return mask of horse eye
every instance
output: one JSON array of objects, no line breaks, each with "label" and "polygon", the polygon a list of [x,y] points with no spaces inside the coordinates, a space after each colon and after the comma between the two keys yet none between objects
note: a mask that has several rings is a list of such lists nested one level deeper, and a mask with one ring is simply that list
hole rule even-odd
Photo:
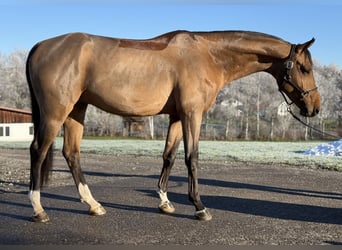
[{"label": "horse eye", "polygon": [[304,74],[308,74],[309,72],[309,70],[302,65],[300,65],[300,71]]}]

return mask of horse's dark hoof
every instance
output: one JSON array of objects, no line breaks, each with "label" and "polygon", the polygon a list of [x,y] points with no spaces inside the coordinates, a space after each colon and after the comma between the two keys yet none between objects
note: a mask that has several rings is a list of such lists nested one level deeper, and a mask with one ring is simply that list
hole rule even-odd
[{"label": "horse's dark hoof", "polygon": [[212,219],[212,216],[208,210],[209,209],[204,208],[203,210],[196,211],[195,213],[195,217],[200,220],[203,221],[208,221]]},{"label": "horse's dark hoof", "polygon": [[104,207],[100,205],[100,206],[93,209],[91,209],[89,210],[89,214],[93,216],[97,216],[106,214],[106,210],[103,208]]},{"label": "horse's dark hoof", "polygon": [[39,213],[32,216],[32,218],[31,218],[33,222],[37,222],[44,223],[50,221],[49,217],[48,216],[45,211],[43,211]]},{"label": "horse's dark hoof", "polygon": [[171,202],[169,201],[162,203],[159,205],[159,209],[164,213],[171,214],[169,213],[174,213],[175,209]]}]

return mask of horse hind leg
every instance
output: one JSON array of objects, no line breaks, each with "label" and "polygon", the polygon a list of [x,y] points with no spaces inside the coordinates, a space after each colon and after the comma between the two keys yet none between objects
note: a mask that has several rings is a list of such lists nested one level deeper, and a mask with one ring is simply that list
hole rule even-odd
[{"label": "horse hind leg", "polygon": [[163,156],[163,166],[161,174],[159,180],[158,185],[159,189],[158,193],[161,200],[159,207],[160,210],[165,213],[172,213],[176,210],[173,205],[169,200],[167,194],[168,182],[171,169],[174,164],[175,159],[179,144],[182,138],[182,131],[181,124],[180,120],[170,117],[170,122],[164,151]]},{"label": "horse hind leg", "polygon": [[83,133],[83,124],[85,113],[87,106],[86,104],[79,104],[78,102],[66,120],[64,124],[64,137],[63,154],[66,160],[72,174],[75,183],[79,193],[81,201],[85,203],[89,206],[89,214],[94,215],[102,215],[106,213],[105,209],[103,208],[101,204],[94,199],[88,186],[81,170],[80,157],[80,146]]},{"label": "horse hind leg", "polygon": [[48,120],[42,123],[36,125],[39,127],[30,148],[31,166],[30,178],[30,182],[29,199],[33,208],[34,213],[32,217],[32,221],[37,222],[45,222],[49,221],[49,217],[44,210],[41,204],[40,194],[40,190],[44,183],[47,182],[49,171],[51,170],[52,166],[53,149],[52,147],[53,141],[57,134],[59,130],[61,124],[58,123],[52,120]]}]

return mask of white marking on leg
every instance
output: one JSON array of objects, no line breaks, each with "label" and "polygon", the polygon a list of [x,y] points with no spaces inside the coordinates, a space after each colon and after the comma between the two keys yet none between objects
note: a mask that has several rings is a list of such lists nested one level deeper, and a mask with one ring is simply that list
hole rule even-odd
[{"label": "white marking on leg", "polygon": [[168,199],[167,194],[168,193],[161,190],[160,190],[156,192],[158,193],[161,200],[160,204],[159,205],[159,209],[160,209],[165,213],[173,213],[175,210],[174,206],[172,204]]},{"label": "white marking on leg", "polygon": [[161,200],[161,203],[159,204],[164,204],[170,202],[168,199],[167,194],[168,193],[161,190],[157,191],[157,193],[158,193]]},{"label": "white marking on leg", "polygon": [[80,195],[81,201],[89,205],[91,210],[95,209],[101,206],[101,204],[96,201],[93,197],[87,184],[82,184],[81,182],[78,186],[78,190]]},{"label": "white marking on leg", "polygon": [[41,204],[40,199],[40,190],[30,190],[29,193],[29,199],[33,208],[34,212],[34,215],[36,215],[44,211],[44,210]]}]

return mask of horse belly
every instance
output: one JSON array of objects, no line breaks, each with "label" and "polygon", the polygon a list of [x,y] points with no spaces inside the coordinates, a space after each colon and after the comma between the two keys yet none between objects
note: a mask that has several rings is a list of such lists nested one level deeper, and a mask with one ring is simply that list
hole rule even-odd
[{"label": "horse belly", "polygon": [[124,84],[119,82],[112,82],[97,84],[95,88],[85,93],[88,102],[96,106],[101,109],[114,114],[125,116],[144,116],[155,115],[166,111],[168,113],[175,108],[173,100],[171,83],[165,82],[161,82],[158,84],[153,84],[150,82],[141,82],[133,83],[128,80]]}]

